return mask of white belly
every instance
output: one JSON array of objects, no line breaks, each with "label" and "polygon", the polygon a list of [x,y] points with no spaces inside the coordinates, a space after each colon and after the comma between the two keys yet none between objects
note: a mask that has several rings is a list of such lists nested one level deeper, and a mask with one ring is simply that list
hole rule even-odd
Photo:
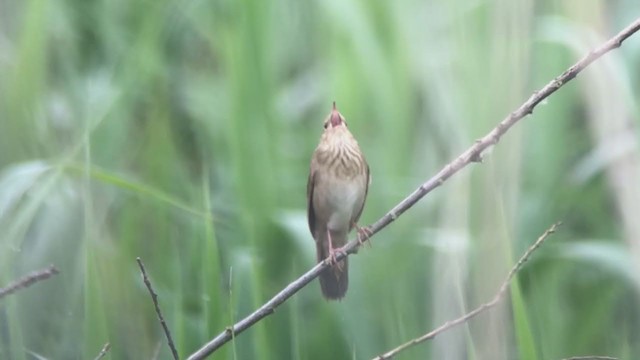
[{"label": "white belly", "polygon": [[327,227],[332,230],[345,230],[349,229],[351,220],[357,211],[361,208],[364,197],[364,186],[353,180],[334,180],[329,184],[324,184],[327,188],[326,197],[323,204],[329,209],[329,217],[327,220]]}]

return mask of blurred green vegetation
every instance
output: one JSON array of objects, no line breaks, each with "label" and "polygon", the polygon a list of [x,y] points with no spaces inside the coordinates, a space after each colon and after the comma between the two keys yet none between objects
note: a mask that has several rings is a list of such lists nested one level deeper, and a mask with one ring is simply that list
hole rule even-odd
[{"label": "blurred green vegetation", "polygon": [[[54,263],[62,274],[0,301],[0,359],[92,359],[106,342],[113,344],[106,359],[169,359],[170,354],[137,267],[136,256],[144,260],[182,358],[235,321],[242,318],[315,263],[314,245],[307,229],[305,189],[309,160],[334,99],[371,164],[373,179],[361,224],[371,223],[496,124],[536,90],[640,15],[640,3],[633,0],[373,1],[213,0],[209,1],[29,0],[0,3],[0,286],[32,270]],[[555,220],[565,224],[520,272],[506,302],[466,324],[400,355],[400,359],[556,359],[579,355],[606,355],[629,359],[640,358],[640,161],[638,139],[640,96],[640,34],[635,35],[546,101],[504,137],[480,165],[471,166],[430,195],[374,238],[351,262],[350,289],[343,302],[326,303],[315,281],[267,318],[218,351],[215,359],[367,359],[428,331],[491,298],[514,261]]]}]

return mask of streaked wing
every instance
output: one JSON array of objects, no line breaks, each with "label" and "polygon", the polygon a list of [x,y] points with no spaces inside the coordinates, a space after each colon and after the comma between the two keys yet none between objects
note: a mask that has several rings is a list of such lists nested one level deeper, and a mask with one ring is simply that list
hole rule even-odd
[{"label": "streaked wing", "polygon": [[316,217],[315,216],[313,202],[313,194],[314,192],[316,172],[311,169],[309,174],[307,187],[308,217],[308,221],[309,229],[313,237],[315,238],[315,230],[316,226],[315,221]]}]

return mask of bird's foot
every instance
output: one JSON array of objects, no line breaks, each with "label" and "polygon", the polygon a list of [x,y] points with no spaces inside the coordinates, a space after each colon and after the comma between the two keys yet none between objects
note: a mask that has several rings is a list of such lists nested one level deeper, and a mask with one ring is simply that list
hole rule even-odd
[{"label": "bird's foot", "polygon": [[[357,240],[360,246],[362,246],[373,234],[371,230],[368,226],[363,227],[359,227],[357,223],[353,223],[353,224],[357,231]],[[372,244],[370,240],[368,243],[371,248]]]},{"label": "bird's foot", "polygon": [[337,260],[337,255],[343,253],[341,254],[346,254],[342,247],[335,249],[331,248],[330,247],[328,259],[329,257],[329,265],[332,266],[337,266],[339,270],[342,270],[343,264],[343,262]]},{"label": "bird's foot", "polygon": [[343,249],[342,247],[336,248],[333,247],[333,242],[330,234],[328,231],[329,247],[328,264],[331,266],[337,266],[339,270],[342,270],[342,263],[337,260],[337,254],[342,253],[346,253]]}]

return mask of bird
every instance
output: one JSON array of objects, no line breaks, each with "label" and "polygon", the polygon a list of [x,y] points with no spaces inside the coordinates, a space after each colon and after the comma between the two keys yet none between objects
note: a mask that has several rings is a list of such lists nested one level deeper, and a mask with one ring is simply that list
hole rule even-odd
[{"label": "bird", "polygon": [[[336,255],[347,242],[349,232],[356,226],[359,235],[368,235],[368,228],[360,228],[357,224],[364,207],[371,178],[368,164],[356,140],[349,130],[344,117],[337,109],[334,100],[332,112],[324,120],[324,129],[317,147],[312,155],[307,186],[307,212],[309,229],[315,241],[318,264],[329,257],[329,265],[319,276],[320,285],[323,296],[329,300],[340,300],[345,296],[348,286],[348,258],[336,262]],[[364,237],[358,236],[359,242]]]}]

